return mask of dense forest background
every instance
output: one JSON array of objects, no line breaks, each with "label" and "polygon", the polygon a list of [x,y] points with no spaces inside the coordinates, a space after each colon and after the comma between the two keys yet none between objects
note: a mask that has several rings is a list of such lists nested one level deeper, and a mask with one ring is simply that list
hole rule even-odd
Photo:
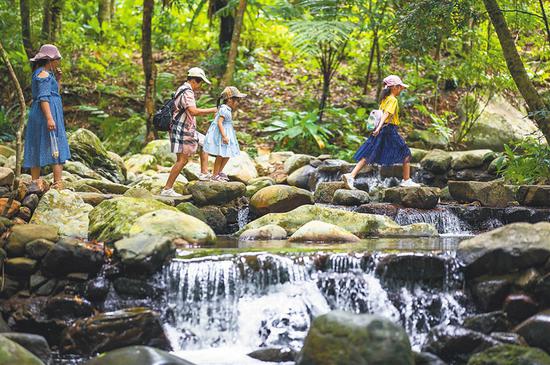
[{"label": "dense forest background", "polygon": [[[326,153],[348,160],[366,135],[365,120],[381,89],[381,79],[390,73],[400,75],[412,87],[401,96],[403,131],[410,140],[419,140],[449,149],[461,149],[467,145],[470,130],[489,101],[495,98],[505,98],[537,123],[546,136],[550,137],[550,29],[548,23],[549,3],[545,0],[417,0],[164,0],[3,0],[0,4],[0,25],[1,39],[29,102],[31,70],[28,58],[36,53],[42,43],[56,43],[63,56],[63,95],[68,128],[86,127],[96,132],[109,148],[122,155],[139,152],[146,140],[157,137],[150,127],[151,115],[185,78],[187,68],[194,66],[203,67],[214,84],[200,93],[199,105],[213,106],[222,86],[232,83],[250,96],[236,116],[239,140],[252,156],[262,149],[292,150],[305,153]],[[4,64],[0,64],[0,138],[6,141],[13,139],[18,109],[16,91],[11,85]],[[550,151],[538,141],[529,141],[519,149],[525,157],[531,149],[538,153],[533,163],[550,162]],[[207,130],[208,119],[199,120],[199,129]]]}]

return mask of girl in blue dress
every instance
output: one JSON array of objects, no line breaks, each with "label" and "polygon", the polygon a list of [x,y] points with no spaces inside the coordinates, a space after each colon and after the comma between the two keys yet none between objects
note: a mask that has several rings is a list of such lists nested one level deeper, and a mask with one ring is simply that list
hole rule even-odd
[{"label": "girl in blue dress", "polygon": [[239,145],[232,121],[232,111],[237,108],[241,98],[247,97],[236,88],[231,86],[224,89],[218,101],[218,105],[219,109],[215,118],[211,124],[206,135],[203,150],[209,154],[216,157],[213,170],[213,175],[212,180],[219,181],[228,181],[228,176],[222,173],[223,169],[230,158],[239,156],[240,152]]},{"label": "girl in blue dress", "polygon": [[37,55],[30,60],[33,66],[32,85],[32,95],[33,99],[29,114],[25,138],[24,159],[23,167],[30,169],[33,182],[41,189],[44,185],[40,178],[42,167],[52,165],[54,178],[52,188],[63,189],[62,176],[63,164],[71,157],[64,124],[63,109],[59,88],[61,73],[59,67],[61,56],[56,46],[47,44],[41,47]]}]

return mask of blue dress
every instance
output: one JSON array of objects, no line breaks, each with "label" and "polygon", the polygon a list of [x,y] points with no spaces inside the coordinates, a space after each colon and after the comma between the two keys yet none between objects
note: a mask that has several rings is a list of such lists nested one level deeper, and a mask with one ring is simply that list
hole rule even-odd
[{"label": "blue dress", "polygon": [[[222,104],[214,120],[211,124],[205,137],[203,148],[207,153],[214,156],[228,157],[236,157],[240,155],[239,145],[235,131],[233,127],[232,119],[231,108],[225,104]],[[222,123],[226,137],[229,137],[229,143],[227,144],[223,143],[222,136],[218,127],[218,121],[221,115],[224,118]]]},{"label": "blue dress", "polygon": [[[58,83],[51,72],[45,79],[37,77],[44,68],[39,68],[33,72],[32,79],[32,92],[33,100],[29,113],[27,127],[25,137],[24,158],[23,168],[40,167],[56,164],[63,164],[71,158],[69,147],[65,130],[62,101],[59,92]],[[59,155],[56,159],[52,155],[50,133],[47,127],[47,121],[43,113],[40,105],[42,101],[48,101],[50,106],[51,113],[56,125],[54,132],[57,138]]]},{"label": "blue dress", "polygon": [[358,162],[364,158],[368,164],[389,165],[403,163],[406,157],[411,156],[410,150],[403,139],[398,133],[398,127],[393,124],[387,124],[381,128],[380,132],[377,136],[371,135],[358,150],[354,156],[354,159]]}]

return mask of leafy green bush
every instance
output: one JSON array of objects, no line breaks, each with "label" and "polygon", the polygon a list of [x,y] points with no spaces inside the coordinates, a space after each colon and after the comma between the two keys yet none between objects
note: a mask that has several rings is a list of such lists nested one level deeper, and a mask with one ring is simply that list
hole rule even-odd
[{"label": "leafy green bush", "polygon": [[16,130],[16,126],[15,122],[18,117],[17,113],[14,113],[13,109],[4,107],[5,106],[0,106],[0,141],[4,142],[7,141],[11,141],[15,139]]},{"label": "leafy green bush", "polygon": [[497,172],[503,176],[506,181],[515,184],[542,184],[550,182],[550,146],[542,143],[537,139],[533,137],[529,137],[512,146],[505,145],[504,157],[497,165]]}]

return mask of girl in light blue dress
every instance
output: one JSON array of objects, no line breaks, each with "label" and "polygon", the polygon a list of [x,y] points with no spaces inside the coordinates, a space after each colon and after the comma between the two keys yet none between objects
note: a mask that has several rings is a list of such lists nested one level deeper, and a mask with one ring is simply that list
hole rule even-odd
[{"label": "girl in light blue dress", "polygon": [[218,101],[218,105],[219,109],[214,120],[211,124],[206,135],[203,150],[209,154],[216,157],[213,170],[213,175],[212,180],[219,181],[228,181],[227,176],[222,172],[230,157],[238,157],[240,153],[239,145],[232,121],[232,110],[235,110],[238,106],[240,99],[247,96],[241,93],[236,87],[231,86],[224,89]]}]

